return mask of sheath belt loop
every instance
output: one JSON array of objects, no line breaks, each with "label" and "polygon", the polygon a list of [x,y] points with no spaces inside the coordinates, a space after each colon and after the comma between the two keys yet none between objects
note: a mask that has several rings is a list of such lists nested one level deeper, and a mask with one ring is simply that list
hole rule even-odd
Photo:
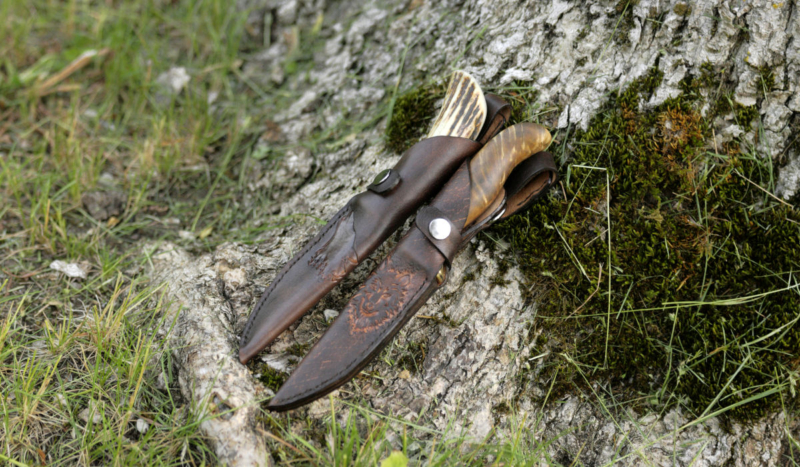
[{"label": "sheath belt loop", "polygon": [[438,209],[432,206],[424,206],[418,213],[416,219],[416,226],[425,236],[436,249],[444,256],[447,267],[450,268],[452,260],[457,253],[462,239],[459,227],[458,227]]},{"label": "sheath belt loop", "polygon": [[500,97],[492,94],[486,94],[485,97],[487,108],[487,117],[482,131],[477,140],[481,145],[485,144],[505,127],[512,110],[510,105]]},{"label": "sheath belt loop", "polygon": [[532,202],[540,197],[558,181],[558,173],[552,154],[546,151],[542,151],[530,157],[514,169],[504,185],[507,196],[507,209],[499,218],[504,219],[528,207]]},{"label": "sheath belt loop", "polygon": [[401,180],[398,172],[392,169],[385,169],[376,175],[372,183],[366,189],[378,194],[383,194],[387,193],[397,186]]}]

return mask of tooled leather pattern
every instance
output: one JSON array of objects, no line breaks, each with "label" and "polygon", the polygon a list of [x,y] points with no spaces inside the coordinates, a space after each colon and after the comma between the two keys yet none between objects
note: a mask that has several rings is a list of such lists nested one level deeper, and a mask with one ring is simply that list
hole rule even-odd
[{"label": "tooled leather pattern", "polygon": [[[304,390],[297,393],[295,399],[301,399],[315,393],[322,387],[328,384],[331,379],[338,380],[343,375],[352,370],[352,364],[357,361],[363,359],[363,355],[359,354],[352,354],[347,357],[350,360],[343,360],[340,365],[340,370],[330,378],[321,380],[319,383],[309,387]],[[404,296],[405,300],[402,306],[398,306],[391,316],[395,316],[401,311],[405,311],[409,303],[413,305],[426,290],[426,286],[430,285],[430,281],[423,280],[421,285],[417,286],[416,289],[408,289]],[[366,347],[372,347],[376,341],[382,340],[385,335],[381,333],[369,333],[363,332],[368,340]],[[351,312],[349,322],[351,335],[355,335],[354,328],[354,323],[358,322],[358,318],[352,318],[355,311],[355,307],[352,300],[345,310]],[[378,271],[392,269],[387,267],[379,267]],[[388,318],[380,322],[384,324],[392,318]],[[414,276],[420,276],[420,274],[410,273]],[[365,288],[364,284],[361,289]]]},{"label": "tooled leather pattern", "polygon": [[356,295],[352,298],[344,312],[348,316],[351,335],[367,333],[376,330],[395,317],[406,305],[409,301],[425,283],[425,275],[422,268],[414,264],[396,261],[390,257],[383,262],[370,279],[364,284]]},{"label": "tooled leather pattern", "polygon": [[[358,265],[358,258],[354,248],[355,234],[353,227],[353,214],[352,210],[338,220],[333,235],[309,256],[308,265],[316,270],[320,279],[324,281],[339,282]],[[342,247],[343,242],[347,247]]]}]

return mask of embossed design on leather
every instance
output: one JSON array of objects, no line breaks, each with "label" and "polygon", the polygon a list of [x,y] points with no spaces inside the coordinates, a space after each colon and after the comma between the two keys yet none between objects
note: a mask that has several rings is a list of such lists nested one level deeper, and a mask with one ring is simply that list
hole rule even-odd
[{"label": "embossed design on leather", "polygon": [[371,277],[351,300],[344,312],[348,317],[351,335],[367,333],[379,328],[397,315],[425,282],[425,275],[422,269],[417,265],[404,262],[397,262],[389,256],[380,266]]},{"label": "embossed design on leather", "polygon": [[317,270],[319,279],[325,281],[338,282],[357,266],[358,258],[354,248],[355,235],[354,226],[354,218],[352,210],[339,219],[331,237],[324,243],[309,257],[308,264]]}]

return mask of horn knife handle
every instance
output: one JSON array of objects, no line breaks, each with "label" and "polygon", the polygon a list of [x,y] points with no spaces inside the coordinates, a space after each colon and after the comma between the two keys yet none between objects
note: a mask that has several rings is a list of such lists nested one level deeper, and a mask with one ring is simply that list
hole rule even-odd
[{"label": "horn knife handle", "polygon": [[486,144],[470,162],[471,189],[470,194],[470,207],[465,225],[469,226],[476,219],[483,214],[500,193],[506,180],[516,166],[532,155],[546,149],[552,139],[549,131],[540,125],[532,123],[522,123],[510,127],[501,132]]}]

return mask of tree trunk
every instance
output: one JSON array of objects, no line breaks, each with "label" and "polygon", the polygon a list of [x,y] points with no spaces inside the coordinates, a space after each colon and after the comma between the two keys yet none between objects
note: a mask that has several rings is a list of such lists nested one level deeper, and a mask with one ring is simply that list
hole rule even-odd
[{"label": "tree trunk", "polygon": [[[791,130],[800,107],[797,78],[800,67],[800,22],[796,2],[710,1],[699,4],[657,0],[544,2],[531,0],[399,1],[299,1],[239,0],[240,8],[251,8],[248,47],[260,49],[243,69],[256,86],[285,85],[301,96],[287,108],[278,110],[275,120],[286,143],[299,145],[275,170],[249,185],[252,191],[270,189],[276,198],[275,214],[298,215],[289,226],[266,232],[259,246],[228,244],[197,258],[161,247],[154,260],[156,283],[166,281],[179,316],[171,335],[184,395],[195,401],[212,401],[211,411],[236,410],[203,423],[222,461],[238,465],[260,464],[266,453],[265,439],[256,419],[258,404],[271,394],[237,359],[238,337],[255,302],[284,263],[321,227],[313,218],[327,219],[381,170],[392,166],[399,159],[382,146],[385,121],[364,131],[341,135],[336,149],[322,149],[314,156],[298,144],[344,119],[364,120],[391,101],[391,90],[411,88],[434,77],[446,77],[452,68],[465,69],[488,90],[517,80],[534,82],[539,104],[548,109],[543,122],[563,131],[585,128],[611,92],[658,67],[665,79],[644,106],[654,106],[682,93],[680,84],[689,74],[699,76],[707,63],[724,70],[724,83],[739,104],[758,107],[764,131],[747,134],[730,118],[713,121],[717,145],[741,136],[785,165],[778,181],[778,194],[788,199],[799,190],[800,162],[791,144],[798,135]],[[544,395],[548,389],[519,376],[522,371],[537,372],[537,306],[523,300],[524,282],[518,269],[503,271],[483,239],[474,241],[454,262],[450,280],[406,326],[388,352],[391,360],[406,355],[419,359],[419,371],[402,371],[377,358],[366,370],[382,378],[363,377],[335,392],[336,399],[355,400],[407,420],[423,414],[423,422],[438,429],[465,430],[479,442],[495,427],[502,431],[520,421],[541,440],[556,439],[547,449],[555,460],[569,465],[576,456],[584,465],[600,465],[621,457],[620,464],[692,465],[774,465],[788,445],[783,413],[723,429],[716,417],[672,434],[691,419],[677,408],[665,414],[605,413],[594,401],[575,395],[545,407],[520,394]],[[386,245],[269,349],[262,360],[276,371],[291,371],[298,360],[286,351],[315,342],[326,327],[326,310],[341,310],[354,289],[387,250]],[[286,63],[312,35],[320,42],[310,72],[291,74]],[[299,410],[300,416],[320,418],[330,413],[326,399]],[[776,80],[771,91],[762,86],[764,69]],[[515,414],[500,409],[514,402]],[[323,172],[309,179],[315,167]]]}]

